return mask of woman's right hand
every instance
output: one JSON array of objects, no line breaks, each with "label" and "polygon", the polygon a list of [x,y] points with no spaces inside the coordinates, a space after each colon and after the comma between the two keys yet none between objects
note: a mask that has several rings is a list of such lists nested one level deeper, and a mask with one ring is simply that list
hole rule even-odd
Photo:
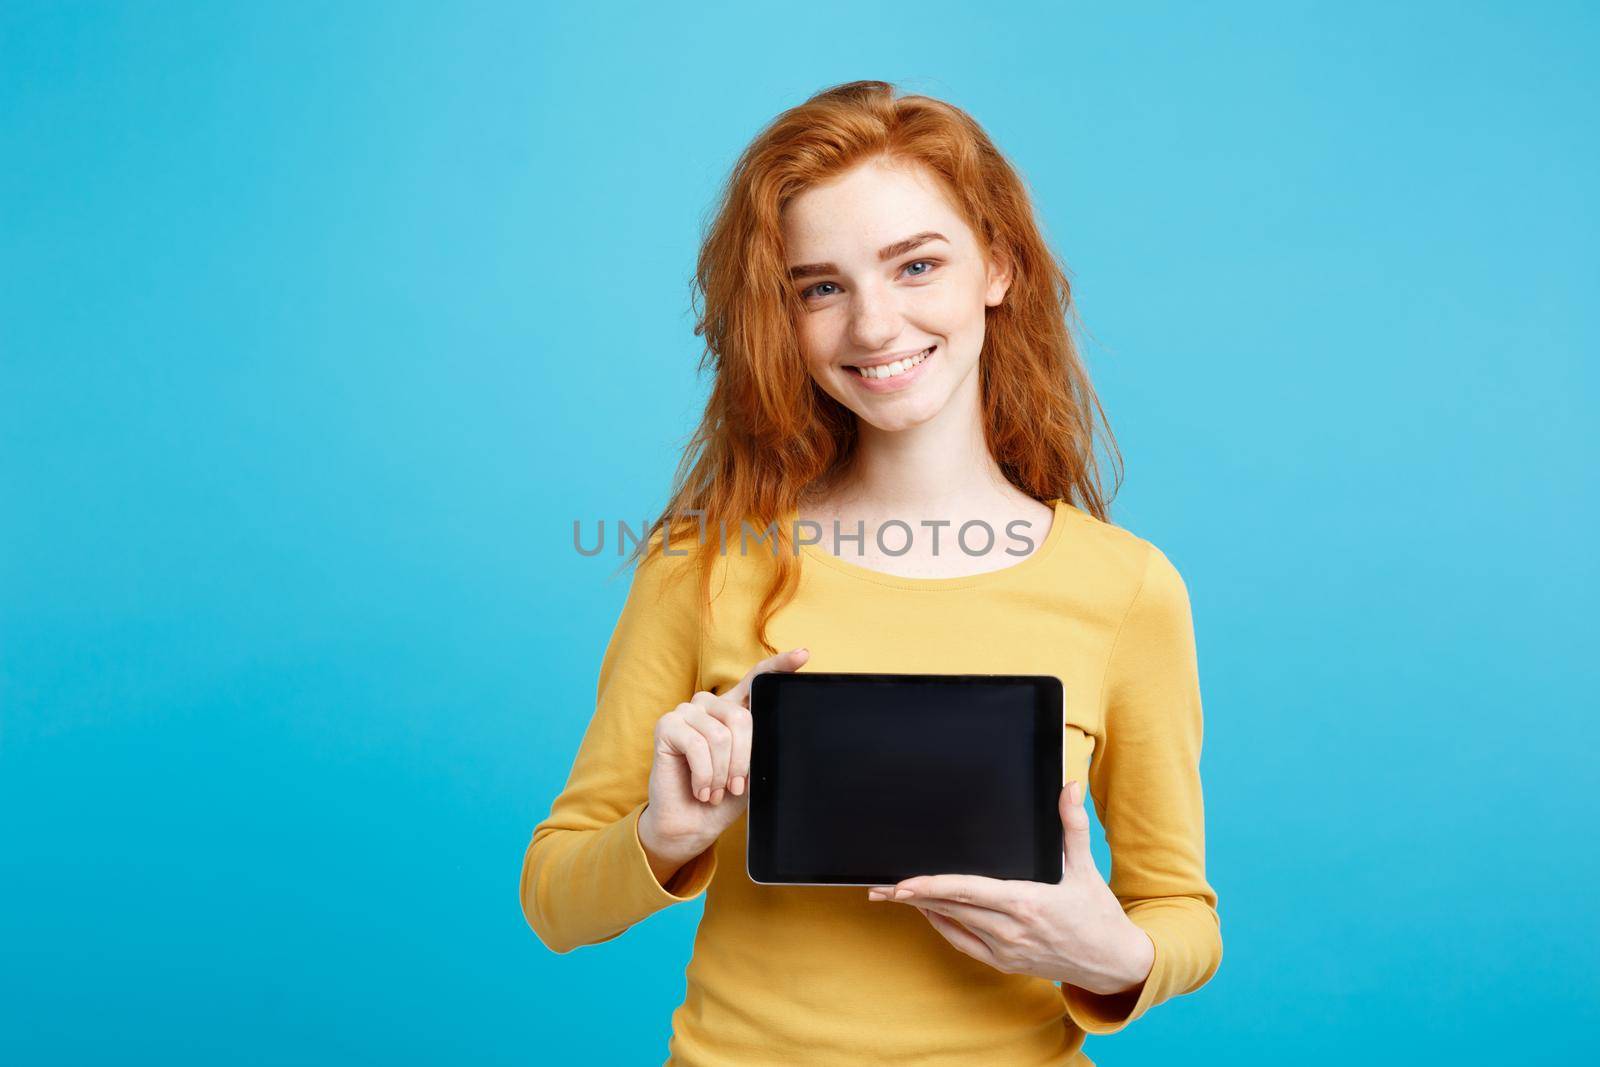
[{"label": "woman's right hand", "polygon": [[658,719],[654,733],[654,755],[648,786],[648,802],[638,821],[638,836],[649,857],[667,867],[681,866],[708,848],[748,807],[752,719],[749,706],[751,684],[757,674],[779,671],[792,672],[808,661],[809,651],[802,647],[764,659],[751,668],[737,684],[721,695],[702,691]]}]

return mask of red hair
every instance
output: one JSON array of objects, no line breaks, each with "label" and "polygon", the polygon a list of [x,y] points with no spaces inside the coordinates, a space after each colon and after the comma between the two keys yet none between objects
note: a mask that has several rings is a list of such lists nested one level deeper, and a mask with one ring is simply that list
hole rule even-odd
[{"label": "red hair", "polygon": [[[1010,264],[1013,278],[1002,304],[988,309],[979,365],[982,413],[989,449],[1008,481],[1037,500],[1064,499],[1109,522],[1093,446],[1096,413],[1104,426],[1120,486],[1121,458],[1068,326],[1075,314],[1067,273],[1041,235],[1024,182],[974,119],[957,107],[923,95],[897,95],[891,83],[868,80],[833,86],[775,117],[753,140],[734,165],[702,243],[694,279],[695,332],[706,340],[699,367],[715,375],[705,411],[678,464],[669,502],[629,558],[641,558],[670,524],[674,555],[684,551],[686,530],[727,531],[732,542],[745,520],[762,531],[796,507],[804,489],[830,486],[849,463],[857,443],[856,416],[813,382],[801,353],[796,326],[804,307],[788,276],[781,224],[783,210],[801,191],[872,159],[919,165],[933,176],[976,236],[980,248]],[[787,530],[779,529],[774,575],[756,619],[756,637],[768,654],[776,652],[765,633],[771,616],[795,595],[800,567]],[[722,542],[714,531],[694,548],[703,617],[709,612],[711,569]]]}]

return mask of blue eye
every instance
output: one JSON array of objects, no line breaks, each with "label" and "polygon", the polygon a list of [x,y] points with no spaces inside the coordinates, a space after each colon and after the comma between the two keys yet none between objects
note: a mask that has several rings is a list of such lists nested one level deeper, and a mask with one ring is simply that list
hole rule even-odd
[{"label": "blue eye", "polygon": [[[902,269],[903,271],[919,265],[925,266],[929,269],[910,275],[914,277],[921,277],[925,276],[938,266],[937,261],[929,259],[918,259],[907,264]],[[829,294],[817,292],[825,286],[837,286],[831,282],[822,282],[801,291],[800,296],[802,300],[810,301],[813,292],[820,296]]]}]

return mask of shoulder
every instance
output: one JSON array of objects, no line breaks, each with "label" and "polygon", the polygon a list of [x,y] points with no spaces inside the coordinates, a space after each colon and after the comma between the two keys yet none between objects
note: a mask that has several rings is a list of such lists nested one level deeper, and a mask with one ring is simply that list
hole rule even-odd
[{"label": "shoulder", "polygon": [[1070,533],[1075,543],[1076,554],[1085,567],[1104,579],[1107,596],[1130,611],[1137,607],[1142,612],[1153,607],[1159,612],[1171,612],[1180,607],[1187,613],[1188,593],[1184,579],[1168,555],[1152,541],[1124,527],[1100,519],[1076,505],[1069,505],[1065,513],[1072,526]]},{"label": "shoulder", "polygon": [[679,606],[692,602],[693,591],[698,587],[697,540],[693,524],[680,525],[669,532],[664,528],[654,531],[645,542],[633,570],[630,596],[648,597],[653,602],[670,601]]}]

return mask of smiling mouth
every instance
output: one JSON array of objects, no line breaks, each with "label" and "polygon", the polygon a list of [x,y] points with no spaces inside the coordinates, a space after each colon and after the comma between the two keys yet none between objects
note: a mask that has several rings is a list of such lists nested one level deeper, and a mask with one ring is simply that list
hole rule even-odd
[{"label": "smiling mouth", "polygon": [[850,366],[850,370],[862,377],[875,380],[896,377],[911,370],[932,355],[937,345],[931,345],[915,355],[885,364],[867,368]]}]

